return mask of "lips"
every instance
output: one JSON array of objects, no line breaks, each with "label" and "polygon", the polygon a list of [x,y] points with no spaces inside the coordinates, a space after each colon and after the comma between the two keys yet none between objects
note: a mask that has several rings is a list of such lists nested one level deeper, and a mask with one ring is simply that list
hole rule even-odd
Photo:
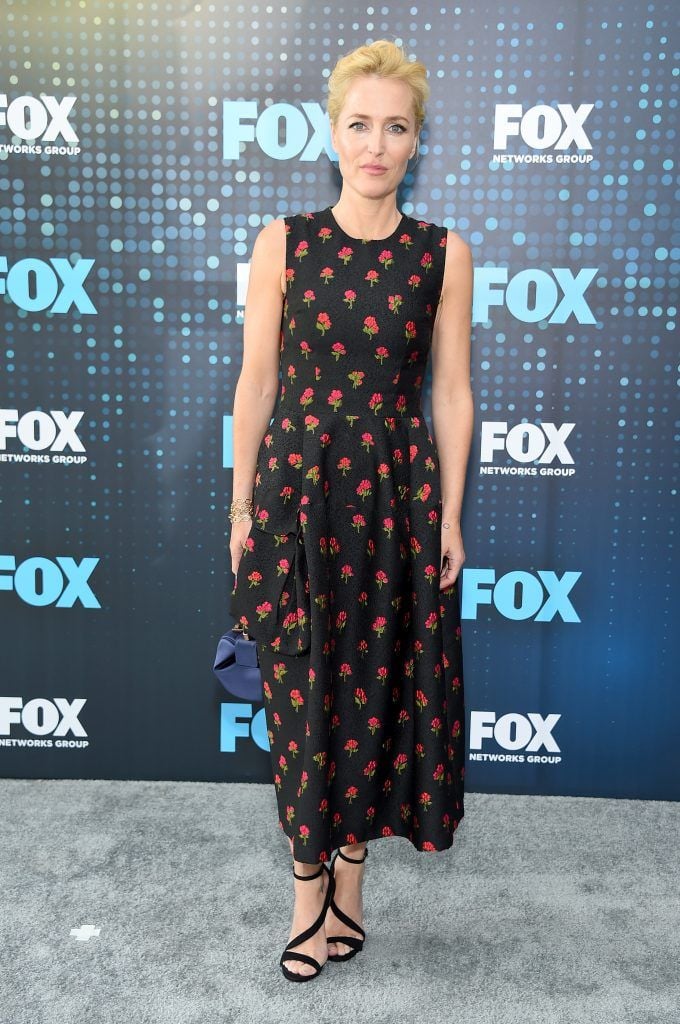
[{"label": "lips", "polygon": [[383,172],[387,170],[387,168],[381,165],[363,165],[362,169],[370,173],[378,173]]}]

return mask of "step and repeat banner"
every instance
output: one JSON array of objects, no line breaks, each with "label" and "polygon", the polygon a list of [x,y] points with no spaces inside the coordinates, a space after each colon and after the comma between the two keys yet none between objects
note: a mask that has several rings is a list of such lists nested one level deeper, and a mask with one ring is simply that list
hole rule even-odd
[{"label": "step and repeat banner", "polygon": [[[246,3],[6,0],[0,46],[0,373],[0,776],[268,781],[271,777],[263,707],[229,698],[211,672],[217,638],[233,623],[228,617],[233,392],[240,367],[243,307],[254,238],[270,218],[331,205],[340,191],[325,111],[327,77],[338,56],[369,40],[390,37],[428,65],[432,91],[420,162],[403,184],[402,211],[454,228],[472,247],[475,265],[472,358],[475,423],[463,515],[466,557],[461,586],[468,745],[467,788],[476,791],[676,799],[680,794],[677,608],[671,544],[675,488],[676,311],[679,261],[676,191],[678,74],[675,5],[669,1],[562,3],[539,0],[493,3]],[[424,412],[431,424],[431,369]]]}]

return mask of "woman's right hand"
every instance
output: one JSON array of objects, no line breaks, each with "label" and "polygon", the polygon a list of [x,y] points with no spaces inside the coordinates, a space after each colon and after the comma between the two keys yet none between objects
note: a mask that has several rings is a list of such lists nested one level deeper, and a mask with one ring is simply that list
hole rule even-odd
[{"label": "woman's right hand", "polygon": [[229,543],[232,573],[236,576],[241,557],[245,548],[247,539],[250,533],[254,519],[251,518],[232,523]]}]

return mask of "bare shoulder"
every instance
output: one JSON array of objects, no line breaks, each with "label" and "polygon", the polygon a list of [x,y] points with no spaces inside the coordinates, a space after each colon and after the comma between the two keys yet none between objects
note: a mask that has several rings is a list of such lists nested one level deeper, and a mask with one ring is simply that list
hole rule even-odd
[{"label": "bare shoulder", "polygon": [[270,221],[259,231],[254,244],[251,262],[250,279],[257,282],[259,288],[266,287],[284,295],[286,289],[285,282],[286,254],[286,226],[284,220],[279,217]]},{"label": "bare shoulder", "polygon": [[436,318],[436,327],[440,326],[444,306],[463,309],[470,305],[472,296],[474,272],[471,248],[455,231],[447,230],[444,271]]},{"label": "bare shoulder", "polygon": [[442,293],[453,294],[466,294],[472,289],[473,279],[473,266],[471,248],[456,232],[448,229],[447,238]]},{"label": "bare shoulder", "polygon": [[283,218],[274,218],[261,228],[256,238],[254,250],[261,254],[263,258],[275,259],[283,254],[285,259],[286,224]]},{"label": "bare shoulder", "polygon": [[460,266],[471,264],[472,260],[472,255],[470,247],[459,234],[449,229],[447,233],[446,250],[446,260],[447,264],[454,263]]}]

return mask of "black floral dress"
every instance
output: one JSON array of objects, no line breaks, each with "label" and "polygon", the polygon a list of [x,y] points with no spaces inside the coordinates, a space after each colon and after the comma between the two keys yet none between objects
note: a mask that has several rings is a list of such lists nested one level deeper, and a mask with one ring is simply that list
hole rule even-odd
[{"label": "black floral dress", "polygon": [[382,837],[403,836],[422,852],[448,849],[463,814],[465,727],[459,584],[440,591],[442,505],[437,451],[421,411],[420,398],[443,276],[447,230],[405,215],[390,237],[366,242],[343,233],[330,210],[287,217],[287,289],[281,327],[281,385],[273,420],[259,448],[254,489],[254,517],[230,598],[235,628],[246,627],[258,646],[280,827],[294,840],[294,858],[309,863],[328,860],[336,847]]}]

